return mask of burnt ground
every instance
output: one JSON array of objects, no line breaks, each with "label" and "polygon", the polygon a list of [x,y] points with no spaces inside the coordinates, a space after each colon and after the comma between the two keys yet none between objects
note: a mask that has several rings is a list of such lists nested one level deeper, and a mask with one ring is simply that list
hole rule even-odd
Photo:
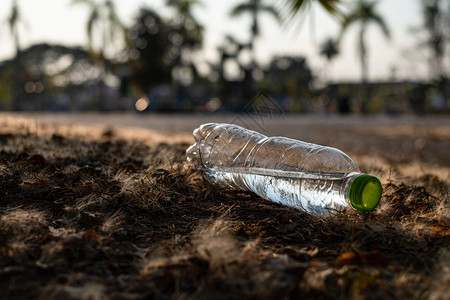
[{"label": "burnt ground", "polygon": [[[185,162],[185,151],[190,143],[182,139],[176,140],[155,138],[144,141],[110,128],[88,133],[53,125],[26,125],[2,120],[0,133],[0,299],[311,299],[448,299],[450,292],[450,204],[448,179],[431,169],[432,161],[426,161],[427,170],[410,168],[413,163],[423,167],[420,157],[406,155],[406,160],[384,157],[382,152],[378,154],[379,160],[367,161],[365,155],[373,153],[354,152],[362,171],[380,176],[384,190],[380,205],[374,212],[365,213],[348,210],[326,217],[318,217],[263,200],[251,193],[215,187]],[[428,148],[417,142],[411,142],[422,152]],[[436,139],[436,133],[429,138],[424,130],[422,139]],[[435,153],[445,151],[438,146]],[[425,157],[434,157],[432,152]]]}]

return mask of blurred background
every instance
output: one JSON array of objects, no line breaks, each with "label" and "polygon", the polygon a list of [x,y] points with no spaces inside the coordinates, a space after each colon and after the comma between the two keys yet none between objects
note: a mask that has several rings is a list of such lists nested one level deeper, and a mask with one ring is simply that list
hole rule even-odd
[{"label": "blurred background", "polygon": [[262,97],[284,113],[396,114],[448,114],[450,91],[450,0],[345,0],[240,0],[218,1],[194,0],[58,0],[2,0],[0,11],[0,111],[118,111],[161,112],[248,112],[247,107]]}]

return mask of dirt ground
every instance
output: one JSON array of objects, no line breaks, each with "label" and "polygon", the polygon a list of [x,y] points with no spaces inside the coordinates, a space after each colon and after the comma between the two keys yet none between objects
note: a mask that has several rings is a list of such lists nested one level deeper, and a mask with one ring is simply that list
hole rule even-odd
[{"label": "dirt ground", "polygon": [[[448,117],[385,117],[285,116],[280,119],[256,120],[250,116],[109,115],[87,114],[77,115],[11,114],[1,113],[0,122],[0,299],[331,299],[450,299],[450,221],[449,176],[450,122]],[[251,193],[220,188],[209,183],[186,163],[185,150],[193,140],[190,132],[199,125],[209,121],[237,123],[269,135],[282,135],[339,148],[351,156],[363,171],[379,177],[384,189],[380,205],[374,212],[365,213],[347,210],[328,217],[318,217],[263,200]]]}]

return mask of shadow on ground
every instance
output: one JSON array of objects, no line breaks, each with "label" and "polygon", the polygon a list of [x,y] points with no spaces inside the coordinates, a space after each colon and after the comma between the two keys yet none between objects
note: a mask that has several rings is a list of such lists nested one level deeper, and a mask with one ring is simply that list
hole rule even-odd
[{"label": "shadow on ground", "polygon": [[160,143],[147,144],[120,136],[112,129],[101,132],[98,137],[89,139],[75,134],[62,134],[58,129],[43,131],[3,127],[0,134],[0,294],[2,299],[22,299],[26,298],[59,299],[303,299],[329,298],[350,299],[422,298],[443,299],[449,294],[450,278],[450,217],[448,183],[435,175],[401,177],[385,167],[362,164],[361,169],[366,172],[388,174],[383,183],[384,192],[380,206],[373,213],[363,213],[350,210],[337,213],[330,217],[317,217],[263,200],[251,193],[218,188],[207,182],[187,165],[184,153],[189,143]]}]

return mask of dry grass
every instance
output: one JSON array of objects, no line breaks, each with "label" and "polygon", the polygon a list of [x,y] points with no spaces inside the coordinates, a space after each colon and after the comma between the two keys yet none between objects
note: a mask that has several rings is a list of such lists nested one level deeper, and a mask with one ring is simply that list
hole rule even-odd
[{"label": "dry grass", "polygon": [[407,172],[409,166],[391,166],[380,160],[361,160],[361,169],[381,177],[384,187],[383,200],[375,212],[367,214],[349,210],[330,217],[316,217],[263,200],[250,193],[217,188],[208,183],[185,163],[185,151],[191,138],[179,137],[172,143],[147,131],[135,136],[128,132],[114,129],[63,127],[24,124],[3,119],[0,129],[0,299],[9,299],[317,299],[450,299],[450,212],[448,179],[439,176],[439,172]]}]

